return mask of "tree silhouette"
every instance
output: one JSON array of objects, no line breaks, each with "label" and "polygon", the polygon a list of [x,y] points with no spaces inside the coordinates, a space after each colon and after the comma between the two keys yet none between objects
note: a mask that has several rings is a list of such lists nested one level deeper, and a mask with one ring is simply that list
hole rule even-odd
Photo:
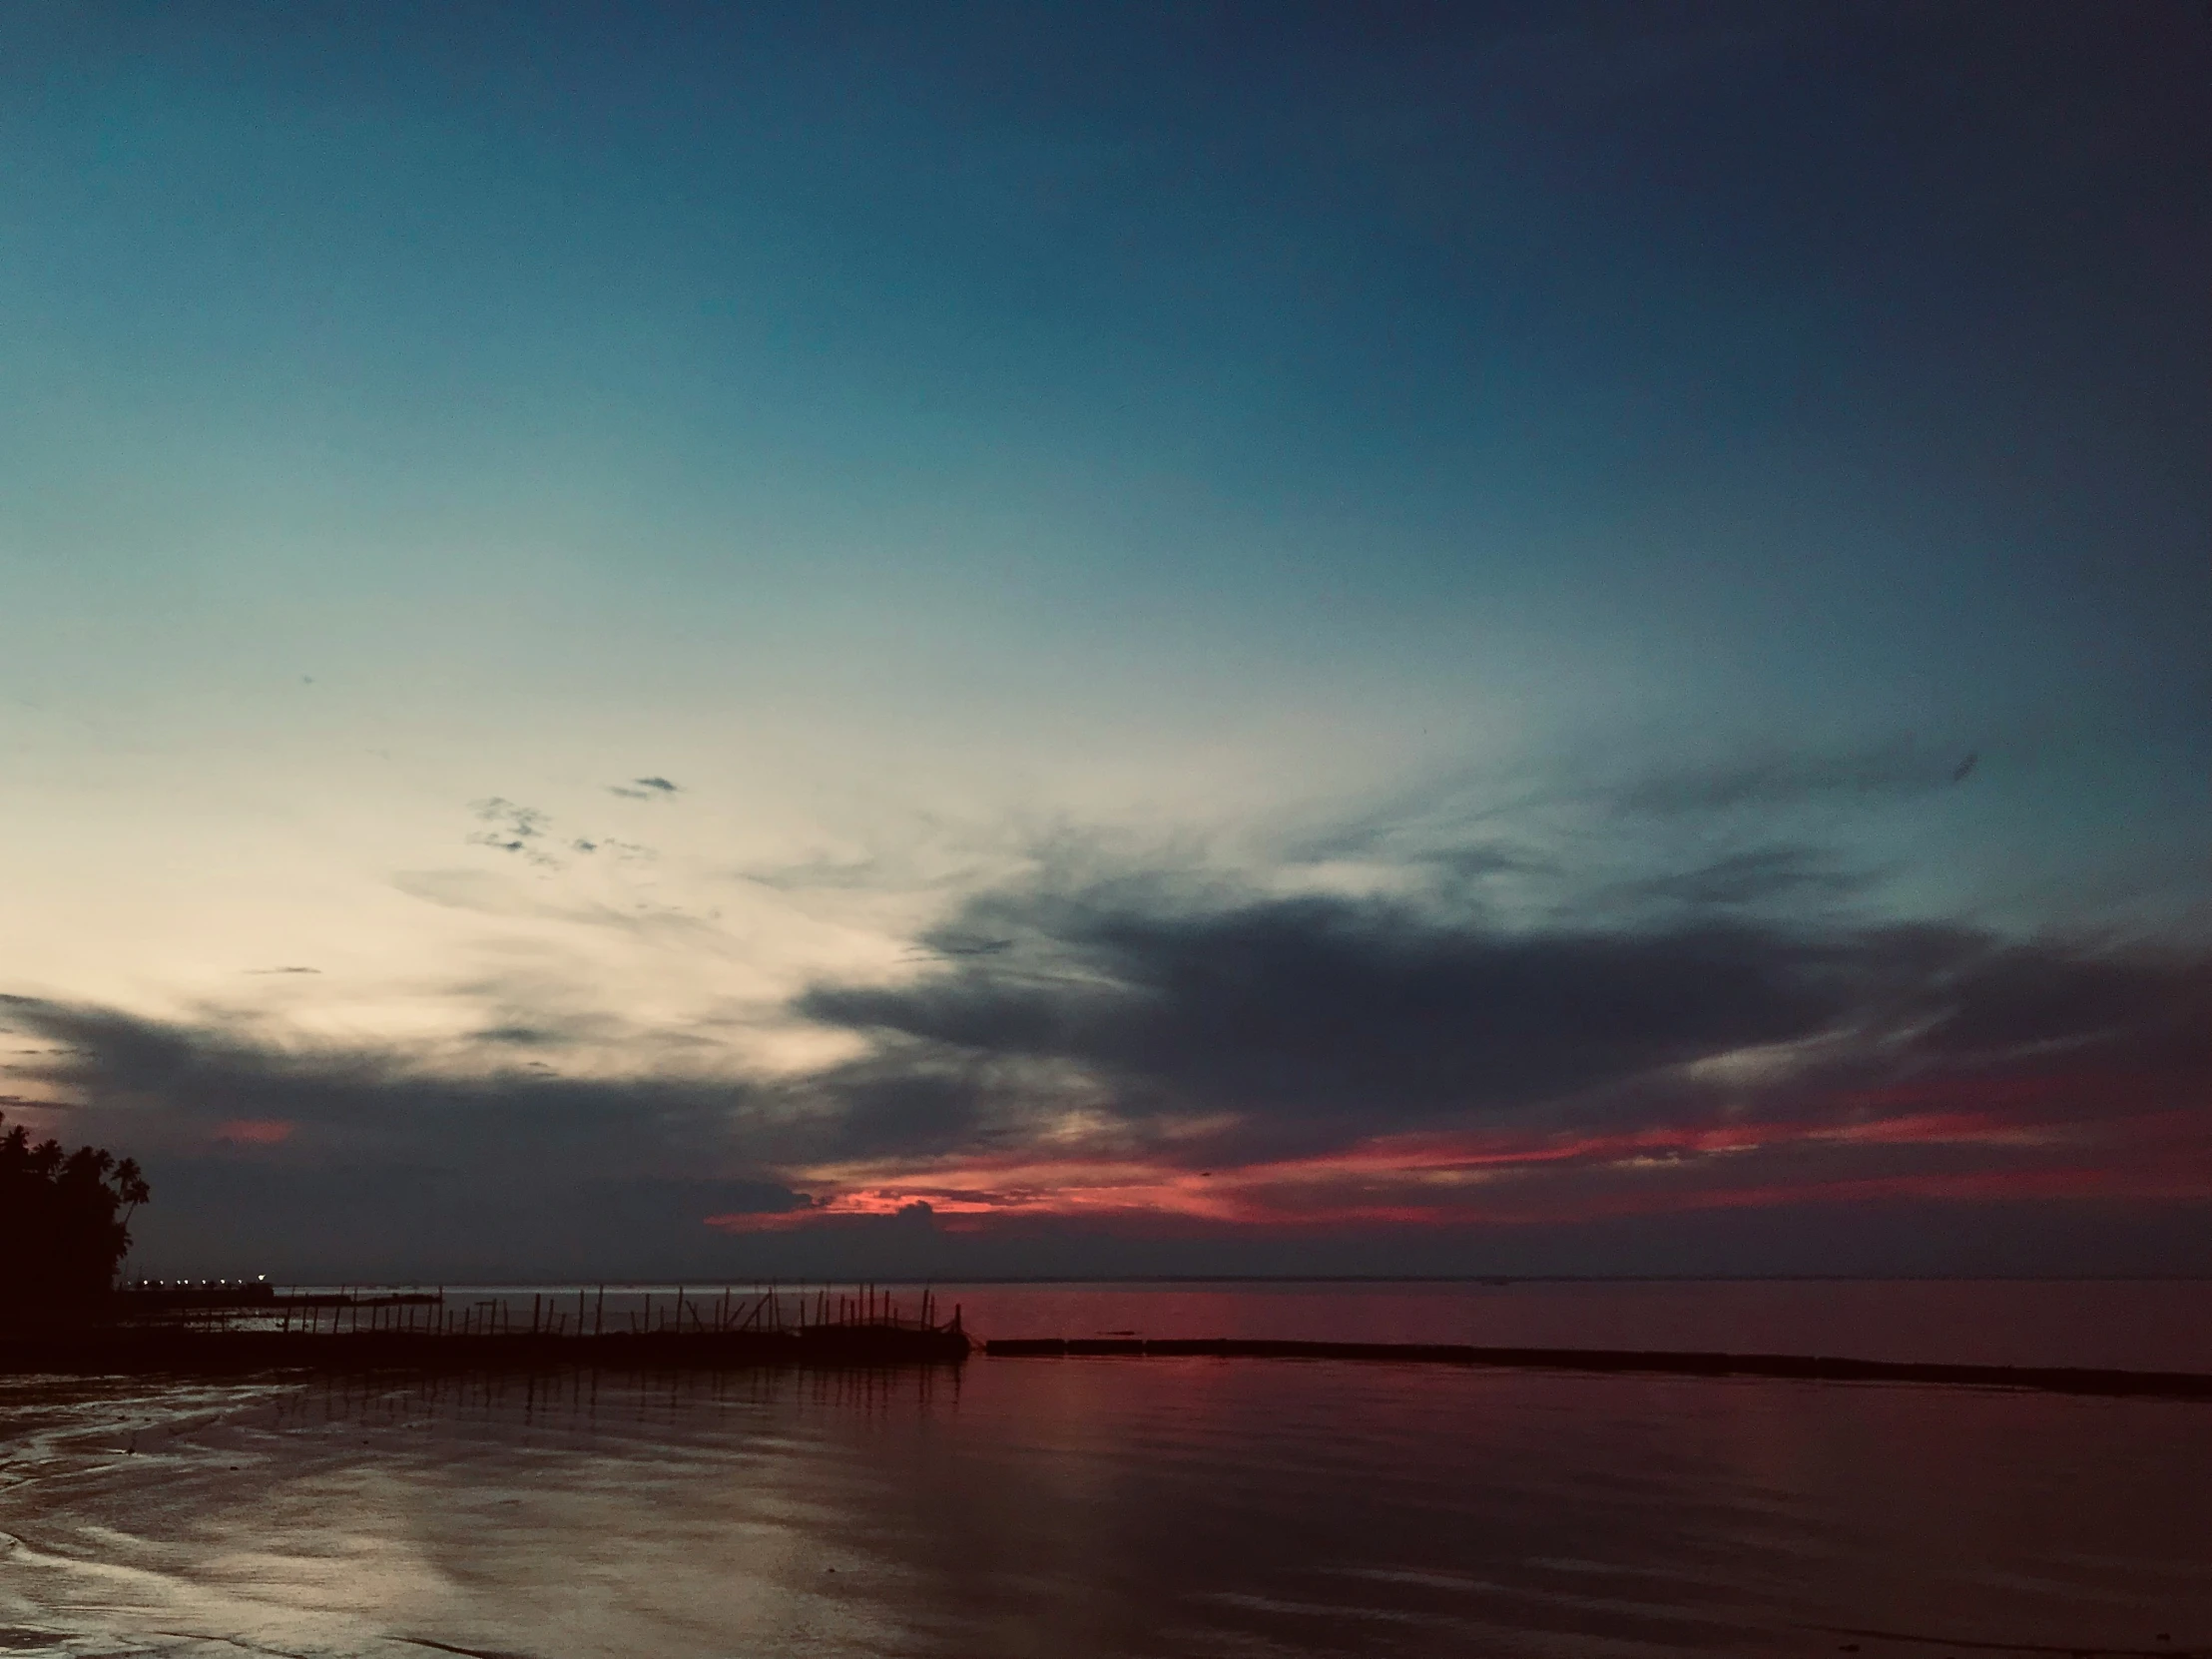
[{"label": "tree silhouette", "polygon": [[136,1161],[87,1146],[67,1154],[56,1139],[33,1144],[25,1126],[17,1124],[0,1133],[0,1314],[56,1316],[95,1310],[114,1289],[117,1271],[131,1244],[128,1225],[132,1212],[151,1197]]}]

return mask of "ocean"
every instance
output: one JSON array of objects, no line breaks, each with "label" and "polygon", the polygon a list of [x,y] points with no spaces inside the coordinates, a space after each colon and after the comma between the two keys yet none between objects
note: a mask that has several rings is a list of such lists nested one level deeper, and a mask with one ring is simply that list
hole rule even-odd
[{"label": "ocean", "polygon": [[[2144,1653],[2212,1653],[2212,1405],[1973,1388],[1503,1372],[1377,1362],[975,1358],[962,1367],[883,1372],[267,1378],[249,1381],[0,1379],[0,1652],[33,1654],[653,1656],[833,1655],[1207,1656]],[[984,1336],[1254,1336],[1850,1354],[1860,1357],[2212,1370],[2212,1284],[1873,1283],[968,1286],[937,1289]],[[578,1288],[448,1288],[449,1299],[575,1298]]]}]

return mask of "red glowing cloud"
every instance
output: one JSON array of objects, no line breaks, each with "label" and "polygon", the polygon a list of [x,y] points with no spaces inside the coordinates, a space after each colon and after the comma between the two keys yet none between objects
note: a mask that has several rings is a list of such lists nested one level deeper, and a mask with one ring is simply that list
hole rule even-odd
[{"label": "red glowing cloud", "polygon": [[816,1166],[793,1176],[818,1197],[793,1211],[710,1217],[709,1225],[727,1232],[777,1231],[925,1212],[940,1229],[961,1233],[1034,1218],[1275,1229],[1507,1225],[1639,1214],[1918,1198],[1961,1201],[2095,1198],[2212,1199],[2212,1157],[2195,1110],[2112,1110],[2131,1091],[2127,1077],[1942,1078],[1801,1104],[1796,1117],[1645,1124],[1627,1128],[1535,1130],[1458,1128],[1372,1136],[1306,1155],[1191,1166],[1189,1147],[1171,1142],[1087,1153],[1037,1148],[900,1163],[884,1160]]},{"label": "red glowing cloud", "polygon": [[216,1137],[219,1141],[248,1146],[274,1146],[286,1142],[294,1132],[295,1124],[285,1120],[264,1119],[233,1119],[217,1124]]}]

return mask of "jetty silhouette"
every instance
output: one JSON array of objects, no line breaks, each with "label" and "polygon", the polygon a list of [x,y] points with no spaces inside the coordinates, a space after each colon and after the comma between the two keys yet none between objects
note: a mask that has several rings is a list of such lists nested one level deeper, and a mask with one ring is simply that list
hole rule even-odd
[{"label": "jetty silhouette", "polygon": [[283,1293],[259,1281],[192,1285],[146,1284],[115,1292],[100,1318],[0,1332],[0,1372],[240,1373],[273,1370],[470,1370],[586,1364],[633,1368],[729,1369],[770,1365],[872,1366],[959,1362],[973,1350],[958,1304],[943,1318],[933,1291],[925,1289],[904,1307],[893,1294],[864,1285],[847,1292],[720,1289],[628,1292],[616,1286],[616,1307],[608,1308],[608,1286],[530,1295],[526,1315],[520,1293],[456,1301],[441,1291],[374,1289]]},{"label": "jetty silhouette", "polygon": [[90,1374],[536,1370],[582,1366],[634,1370],[734,1370],[765,1367],[873,1367],[962,1364],[975,1354],[996,1360],[1360,1362],[1519,1371],[1956,1386],[2212,1402],[2212,1374],[1891,1361],[1836,1356],[1218,1338],[977,1338],[966,1329],[959,1304],[945,1316],[932,1289],[923,1288],[903,1305],[894,1293],[864,1284],[849,1291],[681,1287],[647,1291],[615,1286],[489,1295],[381,1288],[286,1293],[260,1282],[199,1285],[146,1284],[117,1292],[101,1320],[0,1331],[0,1373]]}]

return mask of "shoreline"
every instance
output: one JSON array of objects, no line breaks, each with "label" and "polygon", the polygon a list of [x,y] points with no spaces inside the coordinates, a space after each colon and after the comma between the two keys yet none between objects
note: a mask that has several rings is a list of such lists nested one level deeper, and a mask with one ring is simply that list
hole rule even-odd
[{"label": "shoreline", "polygon": [[615,1331],[589,1336],[545,1332],[441,1333],[384,1329],[324,1332],[97,1328],[0,1337],[0,1375],[239,1375],[252,1373],[398,1371],[436,1373],[526,1369],[718,1370],[855,1368],[960,1365],[973,1356],[1010,1360],[1211,1359],[1229,1361],[1339,1361],[1453,1366],[1472,1369],[1977,1387],[2089,1396],[2212,1402],[2212,1374],[2103,1368],[2016,1366],[1874,1360],[1812,1355],[1241,1339],[998,1339],[979,1343],[955,1329],[851,1325],[776,1331]]},{"label": "shoreline", "polygon": [[1362,1361],[1453,1365],[1470,1368],[1853,1382],[1893,1382],[1978,1387],[2118,1397],[2212,1400],[2212,1374],[2092,1368],[2038,1367],[1869,1360],[1839,1357],[1652,1350],[1615,1350],[1290,1341],[1263,1339],[996,1339],[983,1345],[986,1356],[1011,1359],[1216,1357],[1225,1359]]}]

